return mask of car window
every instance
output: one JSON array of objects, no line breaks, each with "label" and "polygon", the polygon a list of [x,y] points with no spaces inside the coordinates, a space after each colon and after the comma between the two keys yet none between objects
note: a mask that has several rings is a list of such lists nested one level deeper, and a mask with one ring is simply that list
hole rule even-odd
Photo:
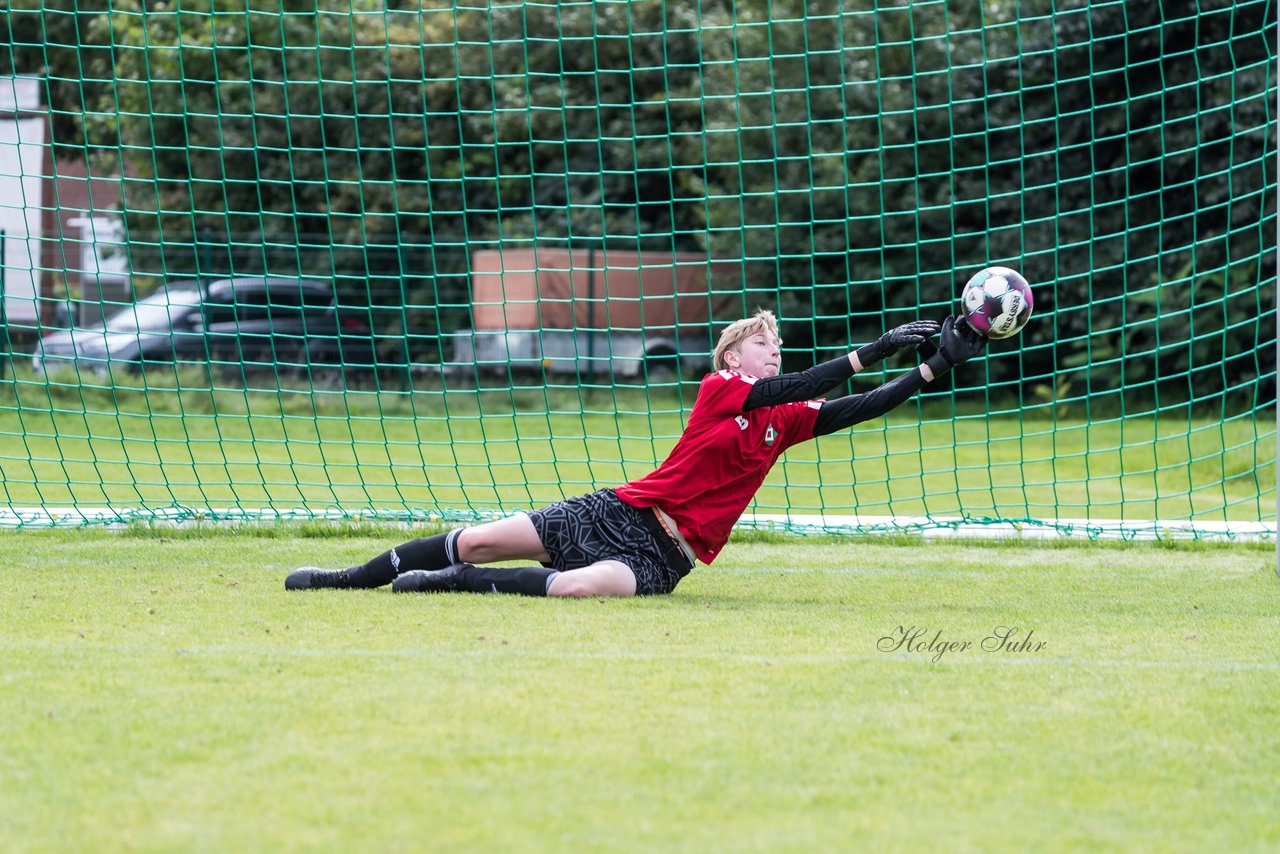
[{"label": "car window", "polygon": [[268,309],[267,294],[261,291],[247,291],[235,293],[235,305],[237,320],[242,323],[268,320],[272,317]]},{"label": "car window", "polygon": [[320,308],[327,308],[333,305],[334,299],[332,292],[326,290],[314,289],[307,289],[302,292],[302,300],[304,305],[309,309]]},{"label": "car window", "polygon": [[222,302],[206,301],[204,311],[206,324],[296,320],[299,312],[299,295],[296,291],[291,294],[287,291],[276,291],[244,290],[234,293],[235,302]]},{"label": "car window", "polygon": [[229,303],[209,300],[203,304],[203,312],[206,325],[226,323],[234,323],[236,319],[235,307]]},{"label": "car window", "polygon": [[301,295],[297,289],[285,288],[279,288],[262,294],[262,297],[273,309],[279,307],[296,307],[300,305],[301,299]]},{"label": "car window", "polygon": [[252,319],[265,320],[269,319],[274,322],[289,321],[299,321],[301,312],[301,293],[296,287],[278,287],[269,291],[246,294],[240,310],[249,312]]},{"label": "car window", "polygon": [[103,325],[106,330],[116,332],[161,331],[177,327],[200,303],[199,292],[190,289],[170,290],[163,289],[119,311],[107,318]]}]

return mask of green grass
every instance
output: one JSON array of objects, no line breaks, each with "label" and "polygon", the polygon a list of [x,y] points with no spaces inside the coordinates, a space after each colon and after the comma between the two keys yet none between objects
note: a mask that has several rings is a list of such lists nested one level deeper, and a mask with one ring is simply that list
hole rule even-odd
[{"label": "green grass", "polygon": [[[850,540],[798,541],[759,536],[735,540],[713,568],[699,568],[668,598],[570,602],[499,596],[394,596],[385,590],[285,594],[281,579],[298,563],[354,563],[408,535],[401,530],[310,528],[241,531],[24,532],[1,535],[0,834],[7,850],[852,850],[1274,850],[1280,843],[1275,797],[1280,622],[1274,552],[1259,547],[984,546]],[[929,653],[878,650],[879,639],[910,625],[976,644],[1002,624],[1033,632],[1039,651],[951,651],[934,664]]]},{"label": "green grass", "polygon": [[[408,509],[511,512],[644,475],[666,456],[681,431],[697,387],[608,389],[530,388],[389,394],[213,389],[172,377],[168,388],[99,387],[65,376],[0,384],[0,504],[104,507],[293,508],[402,511]],[[1045,406],[988,411],[980,391],[960,395],[967,408],[958,411],[947,396],[906,405],[888,417],[788,450],[749,511],[808,513],[1042,518],[1252,520],[1275,518],[1275,422],[1271,410],[1228,417],[1193,416],[1182,409],[1117,417],[1066,417]]]}]

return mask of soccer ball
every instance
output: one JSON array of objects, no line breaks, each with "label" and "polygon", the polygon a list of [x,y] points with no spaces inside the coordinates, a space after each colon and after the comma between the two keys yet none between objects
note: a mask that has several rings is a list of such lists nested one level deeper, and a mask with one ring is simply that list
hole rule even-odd
[{"label": "soccer ball", "polygon": [[989,339],[1005,339],[1016,335],[1027,323],[1032,313],[1033,303],[1031,288],[1023,276],[1010,268],[996,266],[983,269],[970,278],[964,287],[961,297],[962,309],[971,326]]}]

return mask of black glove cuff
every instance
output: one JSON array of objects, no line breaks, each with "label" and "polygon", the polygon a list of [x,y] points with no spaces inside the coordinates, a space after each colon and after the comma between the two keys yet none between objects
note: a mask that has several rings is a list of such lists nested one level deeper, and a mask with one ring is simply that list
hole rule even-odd
[{"label": "black glove cuff", "polygon": [[935,379],[948,372],[953,366],[941,350],[939,350],[927,358],[924,362],[930,369]]},{"label": "black glove cuff", "polygon": [[860,347],[855,351],[859,362],[865,369],[883,360],[888,354],[888,348],[883,342],[883,338]]}]

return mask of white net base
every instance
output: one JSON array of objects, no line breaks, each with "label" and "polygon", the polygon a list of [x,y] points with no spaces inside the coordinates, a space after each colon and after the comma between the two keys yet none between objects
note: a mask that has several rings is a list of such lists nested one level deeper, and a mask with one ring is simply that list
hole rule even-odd
[{"label": "white net base", "polygon": [[[747,514],[740,519],[738,528],[805,534],[880,535],[915,535],[930,539],[1059,539],[1148,541],[1159,540],[1236,541],[1251,542],[1276,540],[1275,522],[1243,521],[1048,519],[1009,520],[946,516],[902,516]],[[87,508],[50,506],[0,509],[0,528],[33,528],[122,527],[130,525],[247,524],[312,521],[376,521],[392,523],[475,522],[498,518],[509,514],[482,510],[444,514],[424,511],[346,510],[331,508],[195,508],[180,506],[157,508]]]}]

